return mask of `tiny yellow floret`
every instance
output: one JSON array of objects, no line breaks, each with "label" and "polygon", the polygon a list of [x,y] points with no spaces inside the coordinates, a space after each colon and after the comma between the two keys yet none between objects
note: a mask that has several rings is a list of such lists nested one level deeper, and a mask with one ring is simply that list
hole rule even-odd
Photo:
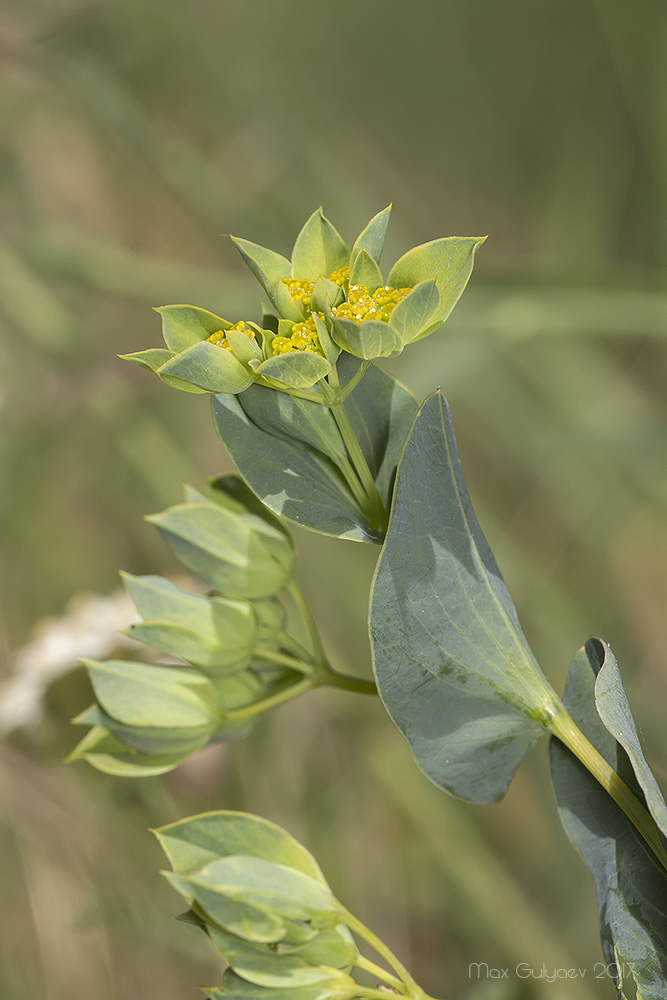
[{"label": "tiny yellow floret", "polygon": [[372,293],[363,285],[350,285],[348,293],[348,300],[333,308],[331,312],[333,317],[339,317],[359,322],[366,320],[374,320],[387,321],[397,303],[404,299],[411,290],[410,288],[393,288],[389,286],[381,286]]},{"label": "tiny yellow floret", "polygon": [[297,351],[308,351],[323,354],[314,319],[312,314],[306,321],[292,324],[290,337],[276,336],[272,342],[272,348],[274,356],[278,356]]},{"label": "tiny yellow floret", "polygon": [[[310,306],[312,293],[317,279],[299,279],[289,278],[283,280],[291,295],[294,300],[300,302],[307,306]],[[349,278],[349,267],[344,267],[333,271],[327,279],[342,287]]]},{"label": "tiny yellow floret", "polygon": [[[220,330],[211,334],[207,339],[210,342],[228,350],[232,349],[227,339],[227,331]],[[245,321],[239,321],[228,329],[241,332],[251,339],[255,341],[255,334]]]}]

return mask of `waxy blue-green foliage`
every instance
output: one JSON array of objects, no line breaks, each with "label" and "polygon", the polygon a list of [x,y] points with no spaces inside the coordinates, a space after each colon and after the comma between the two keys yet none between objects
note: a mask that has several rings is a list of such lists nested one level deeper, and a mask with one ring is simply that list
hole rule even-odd
[{"label": "waxy blue-green foliage", "polygon": [[450,412],[445,399],[439,391],[427,399],[419,412],[399,466],[392,516],[373,585],[370,625],[374,665],[379,690],[387,710],[406,737],[421,768],[434,782],[456,795],[477,802],[493,802],[502,797],[527,750],[542,736],[555,696],[541,672],[523,636],[511,598],[472,509],[461,470]]}]

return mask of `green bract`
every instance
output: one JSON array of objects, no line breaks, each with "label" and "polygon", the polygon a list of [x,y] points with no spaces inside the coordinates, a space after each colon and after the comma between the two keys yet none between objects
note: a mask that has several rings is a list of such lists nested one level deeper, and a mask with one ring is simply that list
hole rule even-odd
[{"label": "green bract", "polygon": [[267,598],[285,588],[293,577],[295,562],[294,549],[289,535],[275,520],[246,510],[240,512],[202,496],[201,501],[179,504],[147,519],[155,525],[181,562],[223,595],[236,598]]},{"label": "green bract", "polygon": [[168,385],[191,392],[210,393],[240,393],[255,382],[277,389],[297,389],[311,387],[331,371],[331,364],[323,354],[312,349],[295,349],[286,354],[275,354],[273,344],[275,336],[293,336],[295,323],[286,321],[288,329],[277,330],[264,329],[253,323],[242,321],[236,325],[203,309],[186,305],[169,305],[156,310],[162,315],[163,335],[168,350],[146,350],[121,357],[154,372]]},{"label": "green bract", "polygon": [[309,217],[297,237],[290,258],[244,239],[231,238],[265,291],[275,312],[263,317],[261,326],[244,320],[234,324],[206,310],[190,305],[168,305],[157,310],[161,315],[166,349],[149,349],[122,357],[158,374],[167,384],[186,391],[219,394],[238,394],[254,383],[294,394],[310,390],[330,375],[341,350],[365,360],[398,355],[406,345],[435,331],[448,317],[469,280],[476,251],[484,237],[448,237],[418,246],[404,254],[392,268],[385,283],[379,267],[391,207],[373,217],[350,249],[320,208]]},{"label": "green bract", "polygon": [[220,811],[193,817],[156,830],[157,836],[174,869],[165,875],[171,884],[183,895],[191,908],[184,918],[202,928],[230,967],[223,979],[223,993],[212,990],[210,996],[224,995],[316,998],[357,996],[358,986],[349,974],[357,962],[360,953],[344,921],[345,912],[331,892],[314,858],[284,830],[268,821],[244,813]]}]

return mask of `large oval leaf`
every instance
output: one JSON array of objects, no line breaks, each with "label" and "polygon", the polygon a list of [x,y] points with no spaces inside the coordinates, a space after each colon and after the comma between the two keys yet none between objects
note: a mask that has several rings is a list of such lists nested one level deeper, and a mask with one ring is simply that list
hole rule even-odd
[{"label": "large oval leaf", "polygon": [[518,623],[516,611],[473,512],[462,475],[449,409],[441,392],[427,398],[416,421],[399,467],[392,517],[374,581],[370,624],[374,664],[379,690],[387,710],[410,743],[418,764],[435,783],[458,796],[477,802],[493,802],[502,797],[528,748],[542,735],[556,697],[535,662]]}]

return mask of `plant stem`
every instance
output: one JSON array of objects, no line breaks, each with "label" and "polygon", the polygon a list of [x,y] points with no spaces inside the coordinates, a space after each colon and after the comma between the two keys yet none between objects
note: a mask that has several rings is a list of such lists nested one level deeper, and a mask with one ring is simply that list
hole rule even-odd
[{"label": "plant stem", "polygon": [[651,848],[663,866],[667,871],[667,853],[663,845],[657,825],[650,814],[607,761],[580,730],[565,708],[561,705],[549,725],[551,732],[572,752],[607,791]]},{"label": "plant stem", "polygon": [[326,669],[322,672],[321,679],[318,683],[324,685],[340,688],[340,689],[362,694],[370,694],[377,695],[378,691],[375,682],[339,673],[331,669],[328,665],[324,665]]},{"label": "plant stem", "polygon": [[343,404],[335,406],[331,406],[331,410],[350,458],[352,465],[364,492],[366,500],[365,509],[371,522],[372,527],[385,531],[388,523],[387,513],[373,476],[353,429],[348,415]]},{"label": "plant stem", "polygon": [[299,585],[294,581],[289,585],[288,590],[293,599],[306,626],[311,643],[315,654],[320,660],[324,661],[326,656],[322,641],[315,621],[308,605],[305,597]]},{"label": "plant stem", "polygon": [[240,721],[251,718],[260,713],[284,703],[289,700],[300,695],[313,687],[313,680],[309,676],[271,696],[240,709],[233,710],[225,714],[224,721]]},{"label": "plant stem", "polygon": [[259,658],[285,666],[305,674],[311,675],[313,672],[313,664],[309,662],[275,650],[259,647],[254,651]]},{"label": "plant stem", "polygon": [[418,985],[405,967],[381,939],[349,911],[343,908],[342,916],[349,929],[365,940],[387,963],[397,974],[408,996],[417,1000],[431,1000]]},{"label": "plant stem", "polygon": [[368,972],[375,977],[384,981],[393,987],[401,989],[403,985],[401,981],[380,966],[368,959],[360,953],[355,963],[356,967]]},{"label": "plant stem", "polygon": [[343,388],[339,388],[336,392],[335,399],[330,405],[335,406],[342,404],[347,397],[361,380],[370,366],[371,362],[365,359],[354,374]]}]

